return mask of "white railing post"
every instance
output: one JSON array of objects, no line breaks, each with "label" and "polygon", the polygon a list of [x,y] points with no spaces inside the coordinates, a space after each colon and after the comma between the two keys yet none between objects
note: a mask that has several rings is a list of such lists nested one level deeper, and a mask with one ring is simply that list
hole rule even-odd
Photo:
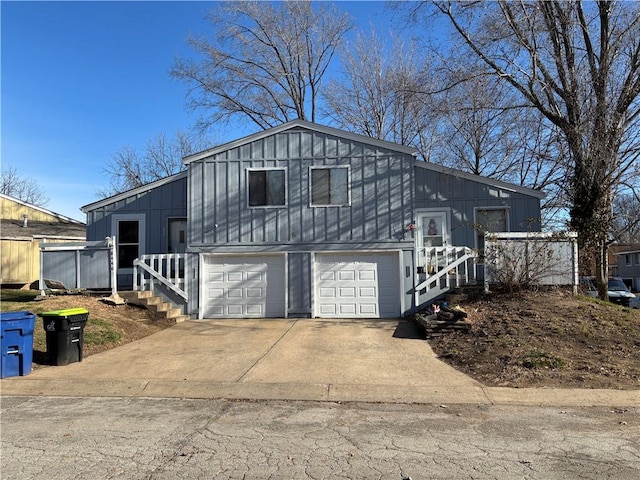
[{"label": "white railing post", "polygon": [[111,277],[112,295],[116,298],[117,292],[117,273],[118,263],[116,245],[116,236],[106,238],[107,243],[110,248],[110,259]]},{"label": "white railing post", "polygon": [[[448,291],[452,286],[451,271],[455,276],[455,286],[459,286],[461,276],[463,276],[467,284],[471,280],[475,281],[477,277],[475,267],[475,261],[476,255],[472,250],[467,247],[422,247],[417,253],[416,258],[424,258],[424,263],[418,266],[423,268],[427,278],[416,286],[416,292],[424,289],[428,291],[432,288],[440,287],[442,278],[444,277],[444,286]],[[473,270],[469,269],[469,262],[474,262],[473,266]]]},{"label": "white railing post", "polygon": [[[141,290],[154,290],[155,281],[161,283],[171,290],[187,300],[186,287],[185,269],[180,270],[180,265],[181,261],[186,262],[186,254],[152,254],[150,255],[143,255],[134,261],[134,272],[140,275],[140,284]],[[134,274],[134,283],[137,277]],[[149,279],[144,278],[149,274]]]}]

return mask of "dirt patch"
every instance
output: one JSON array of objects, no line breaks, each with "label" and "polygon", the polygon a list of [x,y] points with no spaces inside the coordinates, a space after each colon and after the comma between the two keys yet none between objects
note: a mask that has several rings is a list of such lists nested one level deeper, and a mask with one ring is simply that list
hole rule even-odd
[{"label": "dirt patch", "polygon": [[640,389],[640,310],[634,310],[580,296],[576,297],[565,291],[523,292],[516,295],[492,295],[461,303],[468,316],[471,327],[469,332],[452,332],[428,340],[432,349],[444,361],[488,386]]}]

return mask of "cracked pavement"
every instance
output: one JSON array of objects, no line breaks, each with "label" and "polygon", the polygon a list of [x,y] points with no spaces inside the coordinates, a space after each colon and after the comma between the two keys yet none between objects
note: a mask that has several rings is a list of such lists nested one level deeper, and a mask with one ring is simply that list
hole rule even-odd
[{"label": "cracked pavement", "polygon": [[37,479],[43,478],[70,479],[82,478],[105,479],[279,479],[286,478],[337,479],[524,479],[631,479],[640,478],[640,409],[600,407],[576,408],[493,405],[441,405],[265,401],[245,401],[139,398],[3,397],[1,408],[2,478]]}]

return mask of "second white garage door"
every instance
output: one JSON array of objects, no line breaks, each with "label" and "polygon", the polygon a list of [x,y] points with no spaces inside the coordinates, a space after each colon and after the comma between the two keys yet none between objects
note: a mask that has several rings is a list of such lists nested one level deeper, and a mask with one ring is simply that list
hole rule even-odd
[{"label": "second white garage door", "polygon": [[248,318],[285,317],[285,264],[284,255],[250,256],[226,256],[206,255],[203,264],[204,271],[203,280],[203,318]]},{"label": "second white garage door", "polygon": [[315,316],[331,318],[391,318],[400,316],[400,293],[398,275],[398,253],[374,253],[372,254],[315,254]]}]

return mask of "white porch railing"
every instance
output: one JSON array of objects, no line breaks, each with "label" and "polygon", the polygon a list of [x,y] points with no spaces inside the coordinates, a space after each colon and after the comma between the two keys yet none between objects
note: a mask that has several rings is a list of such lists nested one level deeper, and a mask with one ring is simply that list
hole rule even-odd
[{"label": "white porch railing", "polygon": [[464,284],[476,283],[476,260],[477,254],[471,249],[467,247],[425,247],[418,250],[418,284],[415,289],[418,296],[423,289],[427,292],[433,289],[437,289],[439,293]]},{"label": "white porch railing", "polygon": [[161,283],[170,290],[187,301],[187,283],[185,274],[186,268],[186,254],[154,254],[152,255],[143,255],[139,258],[134,260],[133,264],[134,268],[133,277],[133,289],[137,291],[153,291],[157,282]]}]

